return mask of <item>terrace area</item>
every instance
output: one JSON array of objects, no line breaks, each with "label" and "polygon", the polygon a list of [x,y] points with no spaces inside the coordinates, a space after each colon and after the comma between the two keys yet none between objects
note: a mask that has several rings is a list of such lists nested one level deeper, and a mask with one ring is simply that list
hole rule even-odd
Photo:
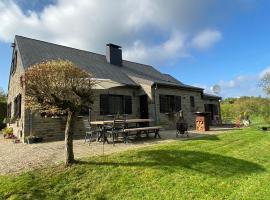
[{"label": "terrace area", "polygon": [[[44,143],[38,143],[30,145],[25,144],[21,143],[15,144],[10,140],[3,139],[3,135],[0,135],[0,174],[5,174],[16,173],[24,171],[29,171],[36,168],[45,167],[54,165],[63,161],[64,143],[63,141],[59,141]],[[211,135],[210,140],[218,140],[216,135],[228,131],[234,130],[235,129],[220,127],[211,127],[210,131],[202,133],[195,130],[189,131],[189,137],[184,136],[175,138],[176,131],[172,130],[160,131],[161,139],[154,139],[151,133],[149,138],[142,137],[141,139],[131,138],[132,142],[125,144],[122,142],[118,142],[114,145],[105,143],[105,146],[102,142],[97,142],[85,143],[84,139],[78,140],[74,140],[74,152],[76,159],[86,157],[105,155],[124,151],[132,149],[136,149],[161,143],[168,143],[179,140],[186,140],[190,138],[199,138],[203,139],[204,136]]]}]

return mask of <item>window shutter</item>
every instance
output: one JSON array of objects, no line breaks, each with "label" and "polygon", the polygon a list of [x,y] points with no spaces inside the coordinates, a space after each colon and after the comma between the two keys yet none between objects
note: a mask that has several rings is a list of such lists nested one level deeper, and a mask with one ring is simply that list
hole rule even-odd
[{"label": "window shutter", "polygon": [[7,107],[7,118],[10,119],[11,117],[11,115],[12,103],[9,103]]},{"label": "window shutter", "polygon": [[17,97],[15,97],[14,102],[14,106],[13,115],[16,119],[17,115]]},{"label": "window shutter", "polygon": [[105,115],[109,113],[109,95],[103,94],[101,94],[100,97],[100,113],[101,115]]},{"label": "window shutter", "polygon": [[165,113],[166,111],[166,104],[167,106],[166,96],[165,95],[161,95],[159,96],[160,104],[160,113]]},{"label": "window shutter", "polygon": [[173,111],[179,112],[181,109],[181,96],[175,96],[175,110]]},{"label": "window shutter", "polygon": [[20,119],[21,115],[21,95],[22,94],[18,95],[17,103],[18,103],[17,109],[18,109],[17,113],[17,117],[19,117]]},{"label": "window shutter", "polygon": [[124,96],[124,104],[125,114],[132,114],[132,100],[131,96]]},{"label": "window shutter", "polygon": [[17,51],[15,51],[15,52],[12,59],[11,70],[11,74],[13,74],[15,72],[17,63]]},{"label": "window shutter", "polygon": [[195,101],[194,96],[190,96],[190,105],[193,109],[195,106]]}]

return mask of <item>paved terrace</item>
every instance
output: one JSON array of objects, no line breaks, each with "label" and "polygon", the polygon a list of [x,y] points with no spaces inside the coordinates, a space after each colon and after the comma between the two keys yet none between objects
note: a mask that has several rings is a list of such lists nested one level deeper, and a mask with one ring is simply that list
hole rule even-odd
[{"label": "paved terrace", "polygon": [[[60,141],[44,143],[30,144],[22,144],[24,143],[13,144],[12,140],[3,139],[2,133],[0,136],[0,174],[3,175],[4,174],[17,173],[30,170],[41,167],[44,167],[56,164],[62,162],[64,158],[64,142]],[[84,143],[84,140],[74,140],[74,153],[76,159],[84,157],[97,156],[105,154],[108,154],[125,151],[126,150],[135,149],[156,144],[163,143],[167,143],[178,140],[185,140],[187,136],[175,138],[175,130],[168,130],[166,131],[161,131],[160,134],[163,139],[153,139],[153,134],[150,134],[150,138],[143,138],[134,140],[127,144],[120,142],[116,143],[115,146],[106,143],[104,146],[104,152],[103,150],[103,146],[101,142],[92,142],[89,147],[89,143]],[[202,137],[208,135],[219,134],[233,129],[227,128],[211,128],[211,131],[201,133],[194,131],[189,131],[189,138]]]}]

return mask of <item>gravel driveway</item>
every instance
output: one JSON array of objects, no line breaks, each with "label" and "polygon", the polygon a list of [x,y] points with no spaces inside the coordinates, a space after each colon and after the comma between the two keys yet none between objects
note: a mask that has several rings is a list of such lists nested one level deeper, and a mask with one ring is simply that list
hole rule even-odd
[{"label": "gravel driveway", "polygon": [[[62,141],[34,144],[29,145],[21,143],[13,144],[12,140],[8,140],[4,139],[2,135],[0,135],[0,175],[13,173],[17,173],[34,169],[34,168],[43,167],[56,164],[63,161],[64,157],[64,142]],[[112,144],[104,144],[104,154],[109,154],[124,151],[130,149],[134,149],[151,145],[161,143],[171,142],[177,140],[182,140],[186,137],[175,138],[175,131],[161,131],[160,134],[163,139],[147,139],[145,138],[131,142],[132,143],[125,144],[121,142],[117,143],[113,146]],[[98,142],[93,142],[89,147],[89,143],[84,143],[84,140],[74,140],[74,150],[75,158],[80,158],[90,156],[97,156],[103,154],[103,147],[102,143]],[[210,134],[217,134],[222,133],[226,131],[226,129],[215,129],[204,134],[193,131],[190,132],[190,137],[199,137]]]}]

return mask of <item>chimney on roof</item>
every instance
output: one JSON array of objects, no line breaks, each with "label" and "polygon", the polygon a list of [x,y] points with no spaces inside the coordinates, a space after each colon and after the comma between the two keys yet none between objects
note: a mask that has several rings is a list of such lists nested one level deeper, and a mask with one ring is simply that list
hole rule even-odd
[{"label": "chimney on roof", "polygon": [[106,59],[108,63],[119,66],[122,66],[122,53],[121,46],[120,46],[113,44],[110,43],[105,46],[107,46],[106,49]]}]

